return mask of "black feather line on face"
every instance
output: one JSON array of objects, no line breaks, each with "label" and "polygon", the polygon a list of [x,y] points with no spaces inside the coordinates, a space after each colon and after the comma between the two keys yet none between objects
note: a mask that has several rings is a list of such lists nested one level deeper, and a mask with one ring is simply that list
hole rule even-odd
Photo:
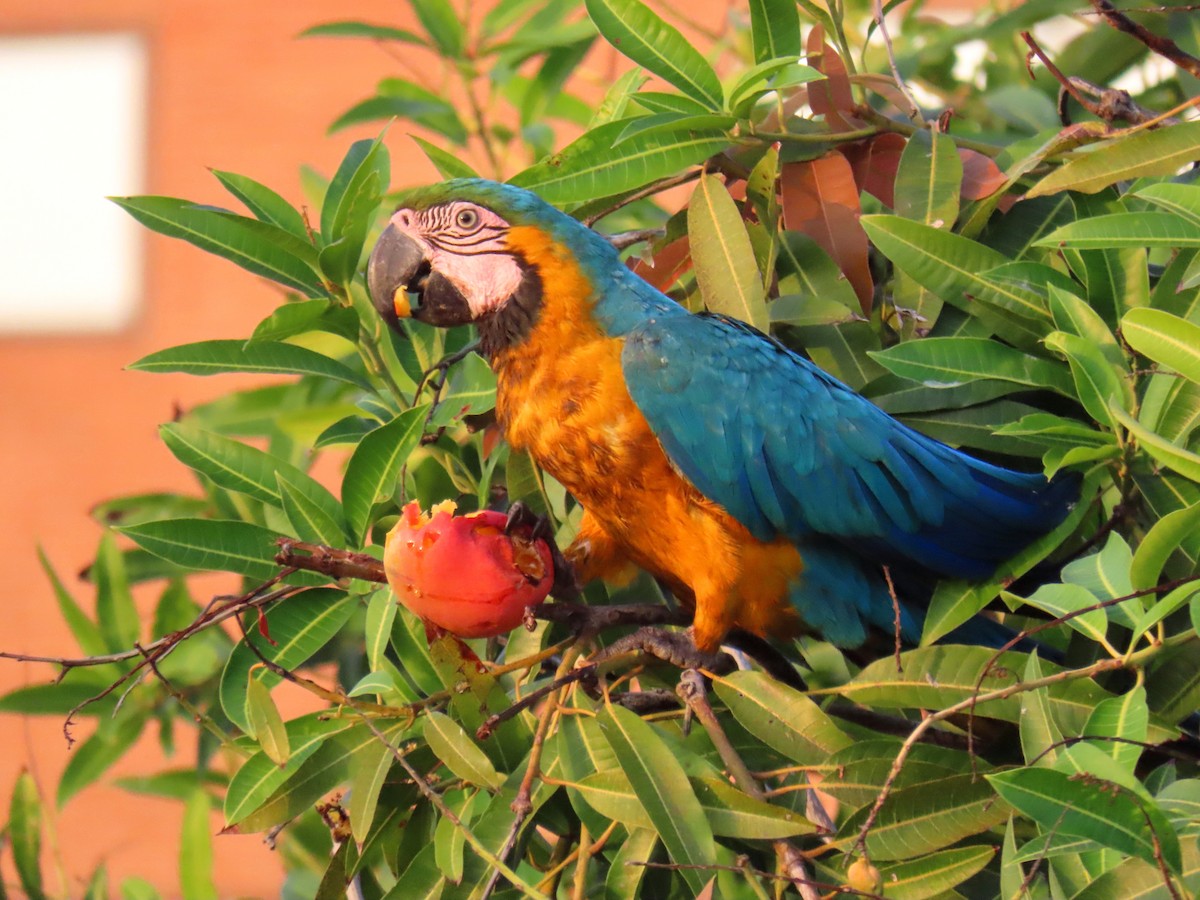
[{"label": "black feather line on face", "polygon": [[480,337],[481,348],[488,357],[493,357],[502,350],[512,347],[524,340],[536,325],[542,306],[542,282],[535,269],[521,262],[522,278],[516,291],[496,310],[480,318],[476,322]]}]

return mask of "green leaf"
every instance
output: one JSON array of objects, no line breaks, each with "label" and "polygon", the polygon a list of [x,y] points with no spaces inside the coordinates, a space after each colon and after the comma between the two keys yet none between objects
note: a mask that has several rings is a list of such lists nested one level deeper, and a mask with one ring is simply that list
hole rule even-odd
[{"label": "green leaf", "polygon": [[106,532],[101,540],[92,572],[97,591],[97,622],[107,650],[113,652],[131,649],[139,637],[140,622],[126,575],[123,556],[111,534]]},{"label": "green leaf", "polygon": [[281,469],[275,473],[283,510],[297,537],[303,540],[337,547],[342,546],[350,539],[341,505],[326,488],[304,473],[299,473],[299,479]]},{"label": "green leaf", "polygon": [[301,32],[297,37],[339,37],[362,38],[384,41],[395,41],[408,44],[421,45],[425,43],[421,38],[411,32],[402,29],[354,20],[346,20],[327,23],[309,27]]},{"label": "green leaf", "polygon": [[604,887],[604,897],[616,900],[640,896],[639,889],[649,867],[639,864],[653,859],[658,841],[658,834],[651,828],[642,828],[630,827],[628,835],[615,855],[609,868]]},{"label": "green leaf", "polygon": [[1117,368],[1110,363],[1096,344],[1085,338],[1055,330],[1046,336],[1044,342],[1046,347],[1065,356],[1071,371],[1079,401],[1091,416],[1098,422],[1115,430],[1116,424],[1109,412],[1110,404],[1125,408],[1133,404],[1132,387],[1126,377],[1128,373],[1123,367]]},{"label": "green leaf", "polygon": [[756,266],[752,247],[743,222],[725,186],[715,176],[703,175],[699,180],[688,207],[687,218],[691,252],[697,279],[706,306],[710,311],[732,316],[765,332],[769,326],[761,275]]},{"label": "green leaf", "polygon": [[1161,310],[1146,308],[1130,310],[1121,321],[1122,336],[1135,350],[1162,365],[1167,366],[1194,382],[1200,383],[1200,325]]},{"label": "green leaf", "polygon": [[261,681],[257,679],[252,669],[247,675],[245,702],[249,735],[255,739],[266,756],[279,766],[285,766],[291,753],[283,720],[271,696],[269,688]]},{"label": "green leaf", "polygon": [[[279,567],[274,561],[278,534],[261,526],[234,520],[190,519],[169,519],[116,529],[150,552],[186,569],[234,572],[261,581],[269,580],[279,573]],[[300,579],[311,583],[317,580],[306,575]]]},{"label": "green leaf", "polygon": [[1182,216],[1195,224],[1200,225],[1200,185],[1162,182],[1150,184],[1132,191],[1132,195],[1151,202],[1164,209]]},{"label": "green leaf", "polygon": [[1136,438],[1142,449],[1161,464],[1196,482],[1200,482],[1200,456],[1184,449],[1144,427],[1114,403],[1110,408],[1111,415]]},{"label": "green leaf", "polygon": [[446,179],[461,178],[474,178],[479,177],[475,170],[458,156],[435,145],[416,135],[410,134],[409,137],[418,144],[442,177]]},{"label": "green leaf", "polygon": [[638,0],[586,0],[587,12],[603,37],[627,57],[712,110],[722,110],[724,97],[720,82],[713,68],[682,34]]},{"label": "green leaf", "polygon": [[348,127],[364,123],[397,118],[406,119],[437,132],[458,145],[466,144],[468,133],[454,106],[444,98],[415,83],[398,78],[386,78],[378,84],[376,94],[351,107],[330,125],[328,132],[334,133]]},{"label": "green leaf", "polygon": [[386,658],[385,654],[392,632],[395,619],[398,609],[398,603],[390,588],[385,586],[373,592],[368,602],[364,632],[368,665],[372,672],[376,672],[383,668]]},{"label": "green leaf", "polygon": [[[930,853],[996,826],[1008,817],[1009,809],[996,796],[989,784],[966,771],[935,782],[895,790],[881,809],[867,840],[867,852],[874,861],[899,860]],[[853,844],[871,808],[867,805],[851,815],[841,827],[835,846],[847,847]]]},{"label": "green leaf", "polygon": [[381,790],[395,758],[393,749],[386,743],[377,741],[363,748],[355,754],[351,767],[353,773],[347,806],[352,833],[360,844],[366,841],[375,817]]},{"label": "green leaf", "polygon": [[368,229],[372,223],[382,194],[386,190],[390,176],[389,157],[381,136],[373,140],[359,140],[350,147],[329,184],[322,204],[321,230],[327,246],[321,250],[319,260],[322,270],[331,281],[343,284],[351,279],[357,266]]},{"label": "green leaf", "polygon": [[361,542],[371,523],[371,512],[376,501],[391,495],[395,488],[396,482],[409,456],[418,445],[423,432],[428,405],[422,405],[403,412],[389,423],[371,432],[362,439],[348,462],[342,484],[342,499],[351,533]]},{"label": "green leaf", "polygon": [[231,780],[224,801],[224,814],[227,825],[235,825],[259,808],[279,787],[296,775],[306,761],[316,753],[329,739],[333,733],[351,728],[352,723],[346,720],[320,720],[313,715],[288,721],[286,727],[291,754],[285,767],[278,766],[262,752],[256,753],[243,763]]},{"label": "green leaf", "polygon": [[214,176],[261,221],[271,223],[303,240],[308,241],[308,232],[304,218],[296,209],[275,191],[243,175],[217,170],[211,170]]},{"label": "green leaf", "polygon": [[[1180,896],[1178,889],[1168,889],[1159,866],[1134,858],[1128,858],[1113,868],[1101,874],[1088,886],[1071,900],[1110,900],[1118,897],[1122,900],[1174,900]],[[1183,866],[1181,874],[1186,891],[1193,895],[1200,893],[1200,848],[1194,840],[1183,843]]]},{"label": "green leaf", "polygon": [[941,851],[924,857],[879,867],[888,900],[920,900],[941,896],[955,886],[967,880],[985,867],[996,855],[996,848],[992,846],[968,846]]},{"label": "green leaf", "polygon": [[[706,866],[713,860],[716,850],[712,834],[699,801],[678,761],[652,727],[630,711],[609,705],[604,707],[597,716],[601,729],[672,859],[685,867]],[[692,891],[698,893],[703,889],[706,878],[698,868],[683,868],[680,873]]]},{"label": "green leaf", "polygon": [[1160,848],[1163,858],[1173,871],[1178,872],[1182,865],[1179,840],[1160,812],[1123,789],[1114,789],[1113,783],[1084,776],[1076,776],[1048,768],[1024,768],[984,776],[1006,802],[1047,829],[1063,835],[1085,838],[1115,850],[1153,863]]},{"label": "green leaf", "polygon": [[871,215],[860,220],[872,242],[903,271],[946,302],[983,321],[989,328],[1009,340],[1024,346],[1036,346],[1050,317],[1044,301],[1035,294],[1001,281],[993,282],[983,275],[1010,261],[1003,254],[975,241],[897,216]]},{"label": "green leaf", "polygon": [[43,548],[39,545],[37,549],[39,562],[51,584],[61,616],[69,627],[82,652],[87,655],[99,655],[109,651],[100,628],[87,615],[66,589],[50,561]]},{"label": "green leaf", "polygon": [[159,427],[159,433],[164,443],[176,458],[220,486],[276,506],[281,506],[281,497],[275,475],[278,469],[294,479],[307,478],[287,462],[251,446],[200,429],[188,424],[173,422]]},{"label": "green leaf", "polygon": [[1088,217],[1061,227],[1037,241],[1036,245],[1054,247],[1067,246],[1079,249],[1105,249],[1123,247],[1200,247],[1200,225],[1172,213],[1146,211],[1118,213]]},{"label": "green leaf", "polygon": [[1129,572],[1133,588],[1139,590],[1147,589],[1158,583],[1163,569],[1172,553],[1179,548],[1181,543],[1200,529],[1200,502],[1168,514],[1155,522],[1142,540],[1134,554]]},{"label": "green leaf", "polygon": [[[753,799],[717,777],[688,779],[713,834],[749,840],[767,840],[812,833],[817,828],[797,812]],[[605,818],[618,821],[629,828],[654,828],[640,798],[623,772],[616,769],[591,774],[573,785],[586,802]]]},{"label": "green leaf", "polygon": [[[297,668],[333,639],[356,608],[356,599],[338,590],[319,588],[297,594],[274,606],[264,614],[271,641],[249,629],[247,639],[253,640],[262,656],[284,669],[291,670]],[[246,686],[251,670],[260,665],[259,656],[243,642],[236,647],[227,660],[221,679],[219,694],[222,708],[229,719],[245,732],[252,730],[246,708]],[[255,672],[254,677],[261,680],[268,689],[280,682],[281,676],[266,670]],[[289,744],[294,755],[298,751],[297,741],[289,734]]]},{"label": "green leaf", "polygon": [[196,790],[185,805],[180,846],[180,879],[181,893],[184,900],[217,900],[219,895],[213,880],[213,849],[209,822],[210,802],[208,795],[203,790]]},{"label": "green leaf", "polygon": [[235,372],[314,375],[349,383],[369,391],[373,390],[371,383],[344,365],[324,355],[293,344],[267,341],[211,340],[176,346],[150,354],[129,365],[130,369],[152,372],[178,372],[203,376]]},{"label": "green leaf", "polygon": [[799,22],[795,4],[787,0],[752,0],[749,4],[754,61],[758,63],[783,57],[796,57],[802,53]]},{"label": "green leaf", "polygon": [[1138,744],[1147,741],[1149,718],[1145,687],[1138,685],[1124,695],[1107,699],[1098,704],[1084,727],[1083,734],[1089,737],[1112,737],[1120,740],[1095,742],[1100,751],[1112,757],[1116,763],[1132,775],[1143,750]]},{"label": "green leaf", "polygon": [[110,198],[146,227],[166,235],[182,239],[206,251],[227,259],[251,272],[313,297],[326,295],[318,274],[316,248],[305,240],[277,225],[171,197],[145,196]]},{"label": "green leaf", "polygon": [[1066,164],[1048,175],[1026,192],[1026,197],[1031,198],[1066,190],[1095,193],[1118,181],[1146,176],[1171,175],[1200,157],[1200,122],[1186,122],[1161,129],[1145,130],[1133,135],[1095,144],[1078,153]]},{"label": "green leaf", "polygon": [[1087,302],[1056,284],[1047,284],[1048,303],[1056,326],[1059,330],[1088,340],[1119,375],[1128,376],[1129,372],[1127,360],[1113,333],[1103,319]]},{"label": "green leaf", "polygon": [[613,145],[630,122],[627,118],[602,125],[586,133],[558,152],[519,173],[510,180],[511,184],[533,190],[549,202],[558,204],[594,200],[637,188],[702,161],[728,147],[731,139],[721,131],[657,131],[639,134],[622,143],[618,152]]},{"label": "green leaf", "polygon": [[10,800],[7,833],[14,863],[21,886],[29,900],[45,900],[40,862],[41,848],[42,807],[34,778],[26,771],[22,771],[16,780]]},{"label": "green leaf", "polygon": [[[1047,689],[1041,688],[1022,693],[1019,724],[1019,733],[1023,754],[1027,764],[1048,766],[1053,764],[1060,754],[1063,735],[1052,714]],[[1044,674],[1037,653],[1031,653],[1023,676],[1026,681],[1040,680]]]},{"label": "green leaf", "polygon": [[141,733],[146,721],[146,711],[131,711],[126,707],[126,711],[115,718],[101,719],[95,732],[74,750],[58,782],[56,804],[61,808],[78,792],[93,783],[130,749]]},{"label": "green leaf", "polygon": [[431,749],[453,774],[469,783],[495,791],[504,783],[504,778],[496,770],[489,758],[475,743],[460,725],[444,714],[430,710],[424,717],[424,736]]},{"label": "green leaf", "polygon": [[714,690],[741,725],[763,742],[788,758],[802,764],[815,764],[851,744],[851,738],[807,696],[760,672],[738,671],[714,681]]},{"label": "green leaf", "polygon": [[909,139],[903,150],[895,178],[895,211],[898,216],[947,232],[958,218],[963,166],[953,141],[948,135],[920,130]]},{"label": "green leaf", "polygon": [[903,342],[883,351],[870,352],[870,356],[890,371],[900,376],[932,386],[949,387],[981,379],[1001,380],[1063,392],[1063,368],[1061,364],[1025,353],[992,340],[982,338],[958,337],[932,338]]},{"label": "green leaf", "polygon": [[436,426],[446,425],[460,420],[465,416],[485,412],[495,407],[496,377],[487,361],[477,353],[470,353],[453,367],[449,374],[448,383],[440,398],[438,408],[434,414],[432,424]]},{"label": "green leaf", "polygon": [[453,59],[460,58],[464,50],[466,37],[465,26],[448,0],[410,0],[411,5],[421,23],[443,56]]}]

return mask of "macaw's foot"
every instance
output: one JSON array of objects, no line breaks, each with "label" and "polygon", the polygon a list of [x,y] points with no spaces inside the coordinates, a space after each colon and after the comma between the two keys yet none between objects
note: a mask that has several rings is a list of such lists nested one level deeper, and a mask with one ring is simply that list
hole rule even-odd
[{"label": "macaw's foot", "polygon": [[515,501],[508,509],[505,533],[509,535],[519,532],[534,540],[543,540],[550,550],[554,569],[554,581],[550,594],[559,599],[569,601],[577,600],[581,593],[581,587],[574,568],[557,546],[549,518],[535,513],[523,502]]},{"label": "macaw's foot", "polygon": [[706,652],[697,648],[690,632],[668,631],[652,627],[645,627],[616,641],[597,654],[594,661],[600,662],[623,653],[640,651],[682,669],[701,669],[717,674],[724,674],[734,670],[736,665],[732,657],[722,651]]}]

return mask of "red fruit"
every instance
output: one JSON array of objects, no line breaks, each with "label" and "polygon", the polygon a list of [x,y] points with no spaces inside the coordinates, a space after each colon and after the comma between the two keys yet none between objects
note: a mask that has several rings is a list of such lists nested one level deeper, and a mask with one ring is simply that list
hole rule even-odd
[{"label": "red fruit", "polygon": [[553,584],[553,565],[550,550],[543,541],[535,541],[521,534],[505,535],[506,515],[488,510],[455,518],[455,503],[448,501],[435,505],[426,516],[415,501],[405,505],[400,520],[386,538],[384,564],[388,581],[400,602],[425,621],[461,637],[484,637],[508,633],[522,621],[524,608],[542,603]]}]

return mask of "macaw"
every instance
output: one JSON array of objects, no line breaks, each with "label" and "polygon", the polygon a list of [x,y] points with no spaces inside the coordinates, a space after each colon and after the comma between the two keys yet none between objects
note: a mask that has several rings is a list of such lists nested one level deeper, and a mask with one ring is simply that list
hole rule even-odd
[{"label": "macaw", "polygon": [[[528,450],[585,508],[577,536],[564,553],[583,583],[598,578],[621,580],[640,567],[663,581],[694,614],[692,637],[700,651],[713,652],[734,627],[771,639],[813,632],[844,648],[861,645],[871,628],[892,632],[896,613],[882,567],[907,582],[931,586],[938,577],[979,579],[1063,520],[1077,497],[1077,480],[1022,473],[988,464],[912,430],[773,338],[729,316],[690,312],[631,272],[609,240],[525,190],[480,179],[458,179],[408,192],[368,258],[368,286],[378,311],[395,328],[401,316],[443,327],[474,323],[497,380],[496,415],[510,446]],[[900,611],[900,633],[910,643],[920,638],[922,610],[905,599]]]}]

